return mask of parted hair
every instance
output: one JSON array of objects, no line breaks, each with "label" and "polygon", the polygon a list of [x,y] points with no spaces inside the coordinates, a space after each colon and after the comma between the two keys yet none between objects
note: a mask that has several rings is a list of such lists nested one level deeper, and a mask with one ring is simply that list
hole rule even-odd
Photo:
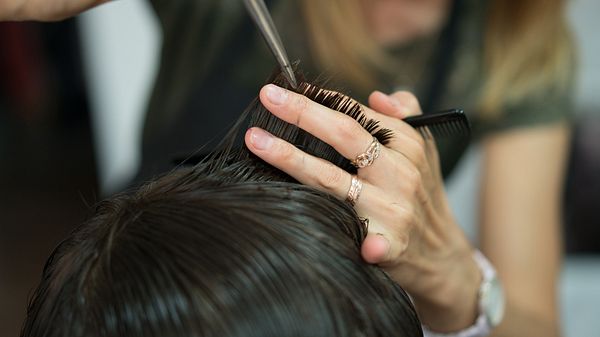
[{"label": "parted hair", "polygon": [[[45,265],[41,282],[30,301],[21,337],[58,337],[217,336],[221,337],[284,336],[331,337],[422,336],[419,320],[410,300],[403,290],[378,267],[367,263],[361,258],[360,247],[367,231],[366,224],[349,204],[321,191],[303,185],[252,155],[246,148],[235,145],[234,139],[248,120],[310,152],[344,166],[344,159],[330,147],[299,129],[275,118],[255,99],[218,150],[197,165],[178,168],[135,189],[101,202],[96,206],[91,217],[56,248]],[[351,114],[384,143],[392,134],[363,117],[359,106],[344,96],[303,83],[297,91],[342,112]],[[272,81],[286,85],[279,75]]]}]

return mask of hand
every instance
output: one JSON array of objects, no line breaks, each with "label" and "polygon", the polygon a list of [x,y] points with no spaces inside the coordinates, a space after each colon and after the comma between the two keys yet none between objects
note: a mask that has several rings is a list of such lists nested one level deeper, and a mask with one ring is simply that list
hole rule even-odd
[{"label": "hand", "polygon": [[110,1],[111,0],[2,0],[0,3],[0,21],[11,20],[28,20],[51,21],[58,21],[75,15],[94,6]]},{"label": "hand", "polygon": [[[397,261],[397,266],[388,271],[400,284],[414,272],[413,280],[407,290],[413,295],[423,321],[433,330],[444,332],[457,331],[472,324],[478,313],[477,297],[481,278],[480,272],[472,258],[472,250],[462,231],[455,222],[445,194],[437,150],[433,137],[425,138],[413,135],[413,139],[421,144],[427,161],[411,161],[419,172],[418,176],[425,190],[426,197],[421,200],[421,205],[416,207],[426,216],[414,220],[415,230],[412,235],[423,237],[413,242]],[[371,108],[388,117],[399,119],[421,114],[420,106],[415,96],[408,92],[400,91],[388,96],[375,90],[369,97],[369,104]],[[426,268],[421,274],[417,269],[430,265],[429,273]],[[405,153],[404,146],[399,146],[398,151]],[[395,273],[405,273],[395,278]],[[417,290],[412,287],[412,282],[416,285]],[[434,281],[439,278],[443,280]]]},{"label": "hand", "polygon": [[[394,136],[390,143],[381,147],[381,153],[371,166],[359,169],[358,176],[363,183],[362,193],[355,206],[359,215],[369,219],[369,232],[362,246],[362,255],[367,262],[377,264],[383,268],[411,294],[424,324],[437,331],[447,332],[459,330],[471,325],[477,316],[477,293],[481,277],[471,256],[472,250],[462,232],[453,219],[445,194],[434,140],[426,140],[410,126],[399,119],[421,112],[418,102],[412,94],[399,93],[389,96],[375,92],[370,98],[371,105],[380,112],[364,107],[367,117],[379,120],[383,127],[393,130]],[[260,91],[260,100],[267,109],[280,119],[294,124],[331,145],[342,155],[351,160],[364,151],[372,141],[372,136],[352,118],[316,103],[303,96],[268,84]],[[250,128],[244,140],[250,150],[265,161],[287,173],[302,183],[328,192],[342,199],[346,198],[351,181],[351,175],[329,162],[309,155],[290,144],[258,128]]]}]

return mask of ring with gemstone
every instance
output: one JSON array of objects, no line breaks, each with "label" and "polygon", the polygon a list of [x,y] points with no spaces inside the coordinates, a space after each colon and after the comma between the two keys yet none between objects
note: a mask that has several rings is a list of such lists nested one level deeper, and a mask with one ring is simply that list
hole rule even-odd
[{"label": "ring with gemstone", "polygon": [[357,156],[351,163],[357,168],[363,168],[372,165],[375,160],[379,157],[381,149],[381,145],[377,139],[377,138],[373,137],[373,140],[365,152]]}]

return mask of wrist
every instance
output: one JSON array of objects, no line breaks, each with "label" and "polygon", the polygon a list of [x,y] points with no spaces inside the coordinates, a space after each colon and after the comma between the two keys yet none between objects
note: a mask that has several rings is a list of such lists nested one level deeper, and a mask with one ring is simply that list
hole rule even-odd
[{"label": "wrist", "polygon": [[503,318],[505,301],[502,286],[497,276],[494,268],[484,255],[478,250],[474,252],[473,257],[481,274],[481,282],[478,293],[478,316],[475,323],[463,329],[449,332],[445,331],[433,331],[427,326],[423,326],[424,337],[479,337],[488,336],[495,327],[499,325]]},{"label": "wrist", "polygon": [[482,280],[482,276],[476,262],[473,259],[471,252],[464,254],[457,262],[456,266],[449,266],[442,272],[435,276],[436,285],[427,296],[415,296],[415,303],[423,324],[430,328],[431,330],[441,332],[449,332],[461,330],[474,324],[479,314],[479,306],[478,302],[479,290]]}]

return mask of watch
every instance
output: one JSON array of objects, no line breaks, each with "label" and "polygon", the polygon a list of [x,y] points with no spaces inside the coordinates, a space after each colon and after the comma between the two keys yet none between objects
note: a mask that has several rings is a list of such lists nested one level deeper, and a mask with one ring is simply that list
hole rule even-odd
[{"label": "watch", "polygon": [[423,326],[424,337],[482,337],[487,336],[491,333],[492,329],[499,325],[503,319],[505,307],[505,300],[503,288],[494,268],[492,265],[478,249],[473,253],[473,257],[481,272],[482,278],[478,294],[478,302],[479,314],[474,325],[460,331],[449,333],[439,333],[430,331],[427,327]]},{"label": "watch", "polygon": [[499,325],[503,319],[505,307],[505,300],[503,288],[494,268],[491,264],[479,250],[476,250],[473,256],[481,271],[483,279],[479,291],[479,305],[480,315],[484,315],[489,326],[493,328]]}]

